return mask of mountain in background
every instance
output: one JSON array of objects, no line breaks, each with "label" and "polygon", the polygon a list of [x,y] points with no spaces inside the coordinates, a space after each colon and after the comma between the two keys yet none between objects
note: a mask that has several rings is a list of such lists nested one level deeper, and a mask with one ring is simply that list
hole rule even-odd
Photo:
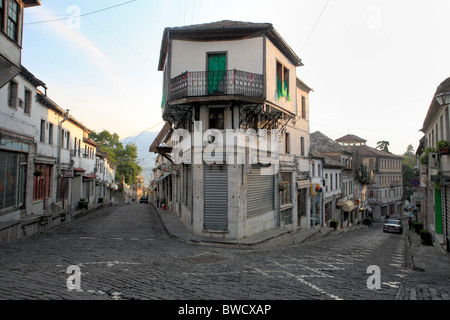
[{"label": "mountain in background", "polygon": [[132,143],[136,145],[138,150],[138,158],[139,164],[143,169],[142,175],[145,180],[144,182],[146,186],[149,186],[151,181],[153,180],[153,169],[155,165],[157,154],[149,152],[150,146],[154,141],[159,132],[148,132],[146,131],[136,136],[127,138],[121,141],[124,145]]}]

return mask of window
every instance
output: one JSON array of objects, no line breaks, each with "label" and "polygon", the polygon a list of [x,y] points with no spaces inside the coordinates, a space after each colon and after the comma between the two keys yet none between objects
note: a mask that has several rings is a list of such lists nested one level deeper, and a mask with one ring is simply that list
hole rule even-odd
[{"label": "window", "polygon": [[304,137],[301,137],[301,156],[305,156],[305,142]]},{"label": "window", "polygon": [[32,96],[32,92],[30,90],[26,89],[25,90],[25,98],[24,113],[28,115],[31,115]]},{"label": "window", "polygon": [[277,61],[276,71],[277,73],[277,86],[278,100],[282,97],[284,97],[290,100],[289,89],[289,72],[288,68],[287,68],[279,62]]},{"label": "window", "polygon": [[302,114],[302,118],[305,119],[306,119],[306,99],[303,95],[302,98],[302,112],[301,110]]},{"label": "window", "polygon": [[4,0],[0,0],[0,30],[4,30]]},{"label": "window", "polygon": [[12,80],[9,85],[8,100],[8,104],[10,108],[17,109],[18,90],[18,84],[16,81]]},{"label": "window", "polygon": [[48,138],[48,142],[49,144],[53,144],[53,124],[49,123]]},{"label": "window", "polygon": [[19,203],[19,191],[23,192],[23,188],[20,190],[18,190],[18,184],[20,172],[20,162],[27,162],[20,158],[20,154],[8,152],[1,151],[0,154],[0,209],[12,208],[13,207],[18,207]]},{"label": "window", "polygon": [[286,154],[290,154],[290,134],[286,132],[285,143],[285,152]]},{"label": "window", "polygon": [[223,130],[224,128],[224,108],[210,108],[209,111],[209,129],[216,129]]},{"label": "window", "polygon": [[19,19],[20,7],[18,3],[14,0],[10,0],[9,3],[8,16],[8,20],[7,33],[10,38],[16,42],[18,42],[19,28]]},{"label": "window", "polygon": [[41,120],[40,129],[40,142],[43,143],[45,142],[46,122],[45,120]]},{"label": "window", "polygon": [[66,131],[66,149],[68,149],[69,151],[70,147],[70,132]]}]

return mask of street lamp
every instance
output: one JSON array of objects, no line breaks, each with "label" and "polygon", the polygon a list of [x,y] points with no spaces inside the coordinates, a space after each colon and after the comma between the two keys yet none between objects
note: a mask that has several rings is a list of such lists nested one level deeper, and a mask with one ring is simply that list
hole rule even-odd
[{"label": "street lamp", "polygon": [[441,106],[450,104],[450,92],[444,92],[435,96],[435,98],[439,104]]}]

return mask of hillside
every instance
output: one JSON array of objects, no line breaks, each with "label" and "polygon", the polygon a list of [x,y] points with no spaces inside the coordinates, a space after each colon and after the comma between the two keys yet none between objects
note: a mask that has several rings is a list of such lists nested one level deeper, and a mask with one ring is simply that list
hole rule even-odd
[{"label": "hillside", "polygon": [[153,179],[152,173],[152,169],[154,168],[156,157],[157,155],[149,152],[149,148],[158,134],[160,132],[144,132],[134,137],[130,137],[125,139],[121,141],[124,145],[132,143],[136,145],[138,150],[138,157],[139,163],[143,169],[142,175],[145,179],[145,185],[148,186]]}]

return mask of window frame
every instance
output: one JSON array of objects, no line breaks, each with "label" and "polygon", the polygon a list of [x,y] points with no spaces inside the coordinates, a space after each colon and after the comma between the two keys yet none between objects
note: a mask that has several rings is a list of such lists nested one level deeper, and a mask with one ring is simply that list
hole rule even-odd
[{"label": "window frame", "polygon": [[[277,59],[276,60],[276,77],[277,89],[278,87],[278,83],[279,75],[280,71],[281,71],[281,77],[280,81],[282,81],[281,85],[284,86],[284,82],[287,81],[287,86],[286,90],[287,94],[285,97],[287,100],[290,95],[290,71],[282,62]],[[279,69],[279,65],[281,68],[281,70],[280,70]]]},{"label": "window frame", "polygon": [[[6,18],[6,33],[10,39],[14,41],[15,43],[19,44],[20,27],[21,11],[21,5],[15,0],[9,0],[8,3],[8,8]],[[16,17],[11,16],[11,12],[15,8],[11,7],[15,4],[16,6]],[[13,31],[10,25],[14,26],[15,28]],[[11,35],[10,31],[11,33],[12,30],[15,34]],[[15,18],[16,20],[17,21],[12,20]]]},{"label": "window frame", "polygon": [[290,134],[291,133],[287,132],[285,134],[285,154],[288,155],[292,152],[289,151],[291,151],[290,149],[291,145],[290,140],[291,140],[290,138]]},{"label": "window frame", "polygon": [[53,145],[54,143],[54,126],[53,124],[49,122],[48,125],[48,143],[49,145]]},{"label": "window frame", "polygon": [[32,90],[31,90],[26,87],[24,89],[24,114],[31,116],[32,104],[32,96],[33,94]]},{"label": "window frame", "polygon": [[41,143],[45,143],[46,131],[46,121],[43,119],[41,119],[40,126],[40,141]]},{"label": "window frame", "polygon": [[5,12],[5,0],[0,0],[0,30],[3,31],[5,30],[4,26],[5,16],[4,18]]},{"label": "window frame", "polygon": [[9,82],[8,93],[8,104],[9,108],[16,110],[17,110],[18,94],[18,88],[19,86],[17,81],[16,80],[12,80]]},{"label": "window frame", "polygon": [[[225,109],[224,107],[221,107],[217,108],[209,108],[208,123],[208,128],[211,129],[225,130]],[[222,128],[217,125],[221,120],[222,122]],[[218,117],[220,114],[223,118]],[[216,116],[213,120],[212,116]],[[212,125],[212,120],[214,123],[214,125]]]}]

